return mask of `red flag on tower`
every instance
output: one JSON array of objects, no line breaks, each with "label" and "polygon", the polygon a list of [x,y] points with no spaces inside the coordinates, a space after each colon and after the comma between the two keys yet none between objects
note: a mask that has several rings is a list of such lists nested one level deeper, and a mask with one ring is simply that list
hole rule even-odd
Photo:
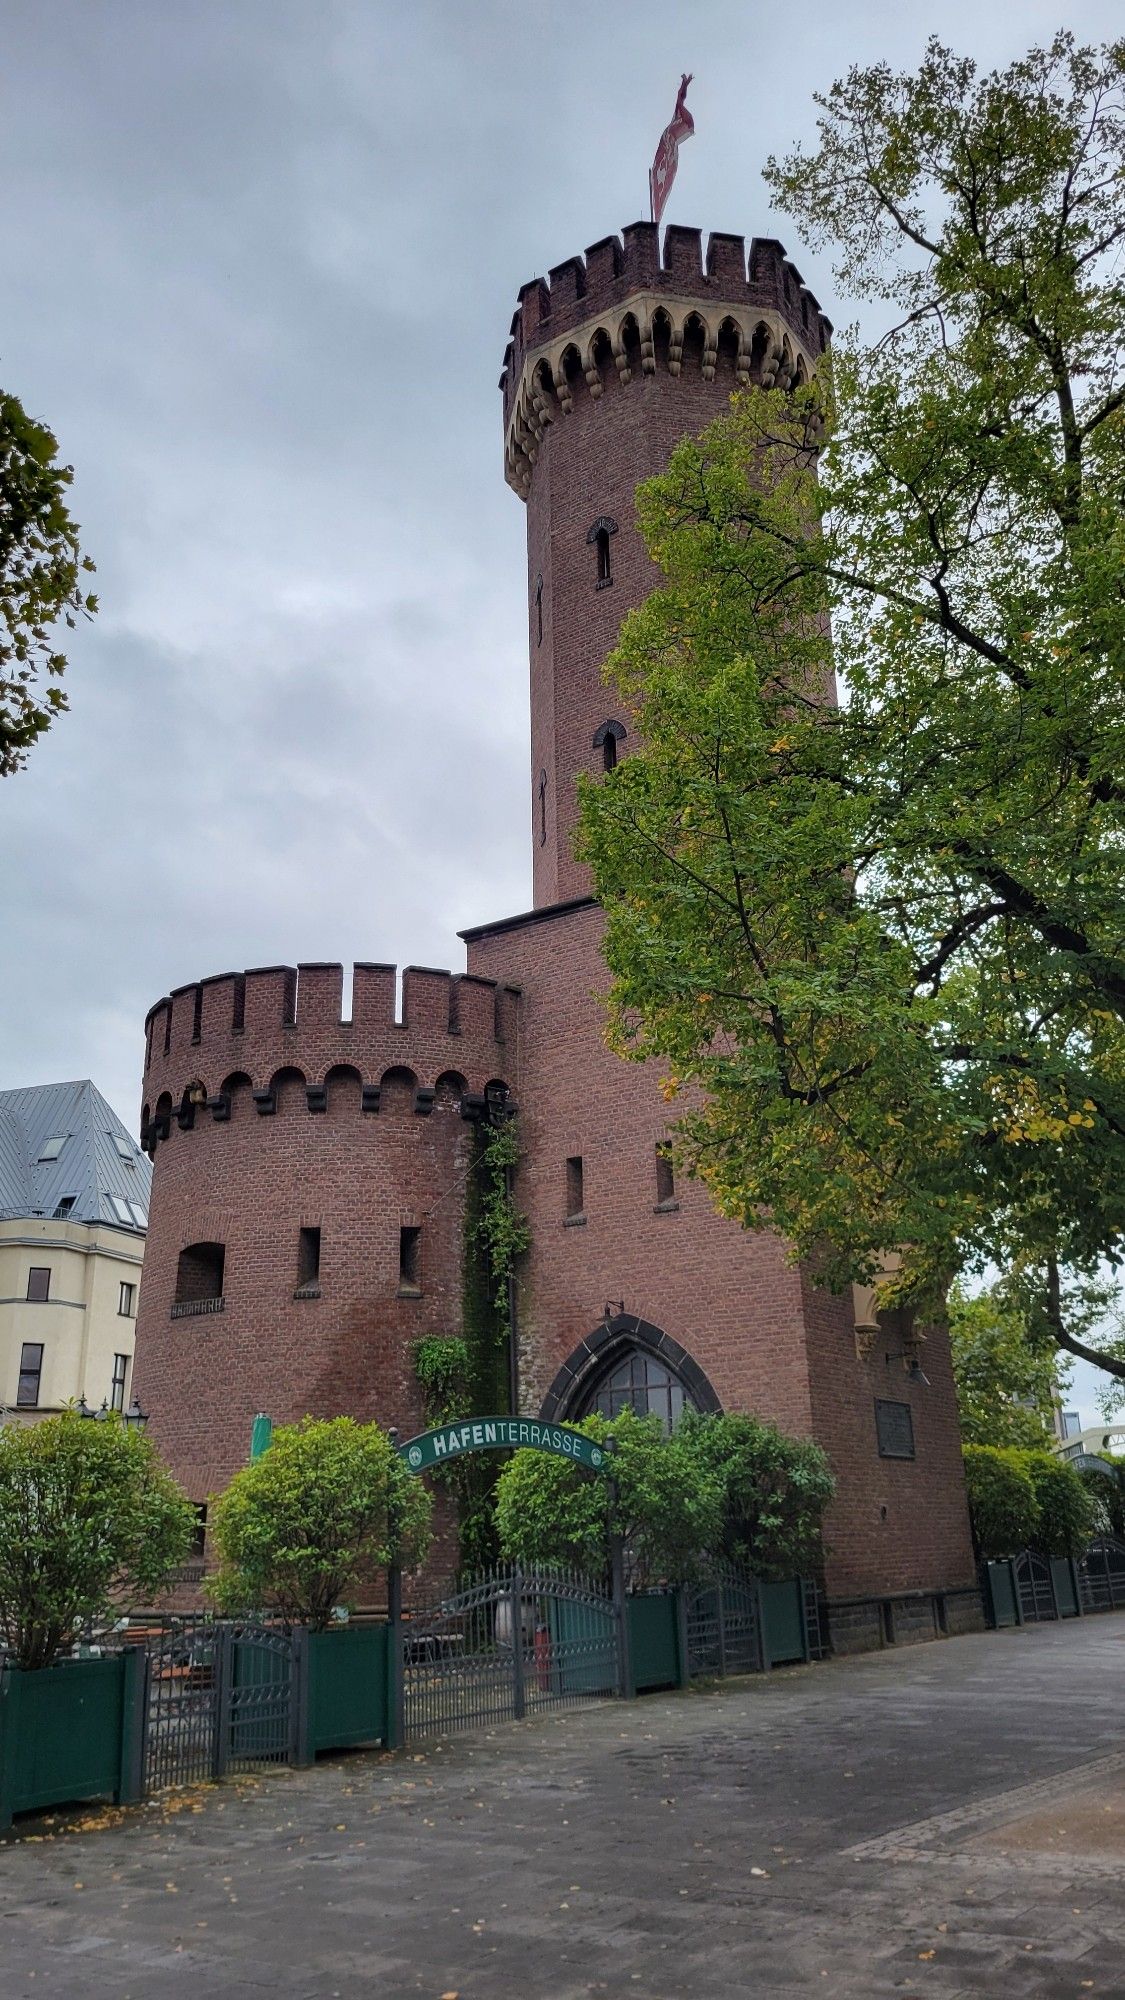
[{"label": "red flag on tower", "polygon": [[694,120],[685,103],[686,91],[693,78],[689,73],[681,76],[681,82],[672,119],[665,129],[659,142],[650,176],[650,203],[652,219],[658,226],[677,171],[679,143],[694,133]]}]

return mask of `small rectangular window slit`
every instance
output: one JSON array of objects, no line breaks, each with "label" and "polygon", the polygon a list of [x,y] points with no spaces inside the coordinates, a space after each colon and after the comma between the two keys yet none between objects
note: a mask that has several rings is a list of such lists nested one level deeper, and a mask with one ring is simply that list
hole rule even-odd
[{"label": "small rectangular window slit", "polygon": [[319,1292],[321,1242],[321,1231],[319,1226],[302,1226],[299,1231],[298,1258],[298,1292]]},{"label": "small rectangular window slit", "polygon": [[421,1228],[414,1226],[400,1227],[399,1238],[399,1277],[398,1288],[400,1293],[417,1294],[421,1289]]},{"label": "small rectangular window slit", "polygon": [[657,1208],[664,1209],[676,1207],[674,1168],[671,1148],[666,1142],[656,1146],[656,1176]]},{"label": "small rectangular window slit", "polygon": [[573,1218],[584,1214],[584,1175],[583,1160],[581,1156],[573,1156],[566,1159],[566,1218]]}]

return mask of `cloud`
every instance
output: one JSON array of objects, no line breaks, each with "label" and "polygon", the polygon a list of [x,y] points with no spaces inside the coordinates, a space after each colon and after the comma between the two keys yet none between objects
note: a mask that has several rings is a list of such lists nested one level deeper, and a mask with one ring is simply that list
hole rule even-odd
[{"label": "cloud", "polygon": [[[682,68],[692,68],[696,136],[683,150],[669,218],[781,236],[836,317],[830,274],[768,209],[758,172],[764,156],[812,129],[811,94],[856,60],[917,61],[925,33],[899,5],[812,6],[781,18],[736,0],[692,10],[667,0],[616,9],[576,0],[566,12],[517,0],[390,6],[369,0],[197,0],[189,9],[124,0],[8,0],[0,253],[8,282],[0,334],[0,378],[53,426],[76,469],[75,506],[97,568],[103,615],[71,645],[71,706],[19,777],[0,785],[0,1087],[88,1074],[136,1122],[145,1010],[172,985],[216,970],[301,958],[381,958],[461,965],[456,927],[525,908],[531,897],[523,511],[502,481],[497,377],[518,285],[645,211],[647,168]],[[961,3],[943,9],[943,34],[990,62],[1054,27],[1057,7],[1029,0],[1012,24]],[[1111,33],[1115,9],[1091,4],[1069,10],[1081,34]]]}]

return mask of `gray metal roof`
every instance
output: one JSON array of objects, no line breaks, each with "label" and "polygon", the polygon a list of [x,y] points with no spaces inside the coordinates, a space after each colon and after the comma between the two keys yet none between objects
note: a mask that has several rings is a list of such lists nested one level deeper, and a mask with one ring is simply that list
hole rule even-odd
[{"label": "gray metal roof", "polygon": [[152,1168],[130,1133],[89,1079],[0,1092],[0,1217],[52,1217],[69,1200],[68,1218],[77,1222],[99,1222],[139,1234],[147,1227]]}]

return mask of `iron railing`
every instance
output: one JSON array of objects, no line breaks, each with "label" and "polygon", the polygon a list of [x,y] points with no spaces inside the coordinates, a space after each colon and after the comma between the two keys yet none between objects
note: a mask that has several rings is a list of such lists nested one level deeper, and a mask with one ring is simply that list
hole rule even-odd
[{"label": "iron railing", "polygon": [[299,1717],[299,1694],[295,1637],[282,1627],[259,1622],[222,1620],[204,1616],[171,1619],[137,1637],[146,1652],[146,1717],[143,1788],[148,1792],[211,1779],[262,1764],[290,1762],[295,1754]]}]

